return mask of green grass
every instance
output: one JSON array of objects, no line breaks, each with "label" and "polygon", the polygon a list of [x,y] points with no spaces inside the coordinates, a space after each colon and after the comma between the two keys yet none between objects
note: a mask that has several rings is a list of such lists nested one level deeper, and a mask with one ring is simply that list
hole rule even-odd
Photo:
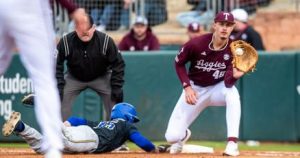
[{"label": "green grass", "polygon": [[[244,142],[239,142],[239,146],[240,150],[251,151],[296,151],[300,152],[300,143],[281,143],[273,142],[269,143],[265,142],[260,142],[258,146],[249,146]],[[205,146],[214,148],[214,150],[224,150],[225,146],[226,146],[226,142],[222,142],[204,141],[190,141],[186,144],[193,144]],[[134,144],[132,143],[128,143],[129,148],[134,150],[139,148]],[[162,142],[157,141],[153,143],[157,145],[162,144],[166,144],[166,142]]]},{"label": "green grass", "polygon": [[29,148],[29,145],[25,143],[0,143],[0,148],[2,148],[6,147],[7,149],[7,147],[18,148]]},{"label": "green grass", "polygon": [[[244,142],[239,142],[239,146],[240,150],[251,151],[296,151],[300,152],[300,143],[274,143],[260,142],[260,145],[258,146],[249,146]],[[222,142],[204,141],[189,141],[188,144],[193,144],[205,146],[214,148],[214,150],[224,150],[225,146],[226,146],[226,142]],[[26,148],[30,148],[29,147],[26,143],[0,143],[0,148],[3,147]],[[134,144],[130,142],[128,142],[127,144],[131,150],[138,150],[139,148]],[[161,141],[157,141],[153,143],[156,145],[162,144],[166,144],[166,142]]]}]

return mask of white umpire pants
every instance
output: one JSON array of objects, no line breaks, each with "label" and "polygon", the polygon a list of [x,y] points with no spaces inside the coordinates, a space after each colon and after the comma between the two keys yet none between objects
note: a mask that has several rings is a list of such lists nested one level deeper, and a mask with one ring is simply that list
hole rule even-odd
[{"label": "white umpire pants", "polygon": [[[60,134],[63,138],[63,146],[64,144],[63,152],[68,153],[89,153],[95,151],[98,145],[99,141],[97,134],[88,126],[84,125],[80,126],[72,127],[64,127],[62,128],[62,132],[60,132]],[[44,154],[45,150],[42,150],[42,142],[43,136],[35,129],[25,124],[25,130],[17,134],[24,139],[35,152],[42,154]]]},{"label": "white umpire pants", "polygon": [[165,135],[166,140],[170,143],[177,143],[185,137],[186,131],[187,129],[198,116],[206,107],[211,106],[222,106],[226,105],[226,113],[227,133],[227,137],[237,137],[238,139],[239,133],[239,129],[241,112],[241,108],[240,97],[238,91],[234,85],[232,88],[226,88],[224,82],[221,82],[213,86],[203,87],[195,85],[191,83],[192,88],[198,93],[198,99],[195,105],[191,105],[186,102],[185,95],[184,89],[171,115]]},{"label": "white umpire pants", "polygon": [[12,58],[12,54],[11,50],[15,45],[19,50],[21,59],[30,76],[33,81],[36,95],[36,100],[35,113],[43,134],[43,150],[53,149],[57,150],[63,147],[61,135],[61,122],[60,102],[56,86],[56,82],[54,74],[54,61],[55,43],[52,19],[52,12],[49,4],[49,0],[1,0],[0,3],[0,75],[3,75],[9,65]]}]

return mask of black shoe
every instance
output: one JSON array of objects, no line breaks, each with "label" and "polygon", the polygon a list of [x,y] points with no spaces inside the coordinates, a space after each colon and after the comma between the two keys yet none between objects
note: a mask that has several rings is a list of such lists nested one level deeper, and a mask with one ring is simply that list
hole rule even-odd
[{"label": "black shoe", "polygon": [[21,101],[24,106],[29,107],[34,107],[34,99],[35,95],[33,94],[27,94],[29,95],[25,95]]},{"label": "black shoe", "polygon": [[167,144],[162,144],[160,145],[159,145],[156,147],[159,153],[169,153],[170,151],[170,149],[171,145]]}]

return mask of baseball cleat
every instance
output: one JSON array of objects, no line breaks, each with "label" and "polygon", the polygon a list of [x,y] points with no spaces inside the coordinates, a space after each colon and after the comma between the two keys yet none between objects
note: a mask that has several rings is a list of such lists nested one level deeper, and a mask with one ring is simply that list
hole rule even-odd
[{"label": "baseball cleat", "polygon": [[223,156],[238,156],[240,154],[238,148],[238,144],[232,141],[229,141],[227,144],[225,151],[223,152]]},{"label": "baseball cleat", "polygon": [[13,132],[17,124],[20,120],[21,118],[21,114],[18,112],[13,112],[10,117],[3,126],[2,130],[2,134],[7,137],[8,136],[10,136]]},{"label": "baseball cleat", "polygon": [[186,136],[180,141],[176,143],[171,145],[170,149],[170,153],[173,154],[181,153],[183,148],[183,146],[188,140],[191,136],[191,132],[188,128],[186,131]]},{"label": "baseball cleat", "polygon": [[176,143],[171,145],[170,150],[170,154],[174,154],[181,153],[182,152],[183,144],[182,142],[178,142]]},{"label": "baseball cleat", "polygon": [[158,145],[156,148],[159,153],[167,153],[168,152],[169,154],[171,145],[169,144],[160,144],[162,145]]},{"label": "baseball cleat", "polygon": [[21,101],[24,106],[29,107],[33,107],[34,105],[34,99],[35,95],[33,94],[27,94],[29,95],[25,95]]}]

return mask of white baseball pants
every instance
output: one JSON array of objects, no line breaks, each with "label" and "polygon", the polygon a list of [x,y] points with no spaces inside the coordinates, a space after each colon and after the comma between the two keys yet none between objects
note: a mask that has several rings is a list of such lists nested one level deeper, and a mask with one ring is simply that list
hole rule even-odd
[{"label": "white baseball pants", "polygon": [[43,150],[53,149],[56,150],[62,149],[63,145],[61,135],[61,120],[60,103],[56,85],[56,80],[54,74],[54,61],[55,43],[52,19],[52,12],[49,4],[49,0],[1,0],[0,3],[0,75],[4,74],[11,61],[12,57],[11,49],[15,46],[19,49],[21,59],[31,78],[34,84],[34,89],[37,96],[35,100],[36,104],[35,109],[36,116],[44,136],[43,139]]},{"label": "white baseball pants", "polygon": [[[88,126],[84,125],[80,126],[72,127],[63,127],[62,133],[61,131],[60,134],[63,138],[63,146],[64,144],[63,152],[68,153],[87,153],[95,151],[98,145],[99,141],[97,134]],[[35,152],[42,154],[44,154],[45,150],[42,150],[42,142],[43,136],[35,129],[25,124],[25,130],[17,134],[19,136],[25,140]]]},{"label": "white baseball pants", "polygon": [[191,105],[186,102],[185,95],[184,89],[171,115],[165,135],[166,140],[170,143],[176,143],[185,138],[186,130],[204,109],[209,106],[222,106],[226,105],[226,113],[227,133],[227,137],[237,137],[238,139],[239,133],[239,129],[241,110],[240,97],[238,91],[234,85],[232,88],[226,88],[224,82],[221,82],[213,86],[203,87],[192,84],[192,88],[198,93],[198,99],[196,105]]}]

